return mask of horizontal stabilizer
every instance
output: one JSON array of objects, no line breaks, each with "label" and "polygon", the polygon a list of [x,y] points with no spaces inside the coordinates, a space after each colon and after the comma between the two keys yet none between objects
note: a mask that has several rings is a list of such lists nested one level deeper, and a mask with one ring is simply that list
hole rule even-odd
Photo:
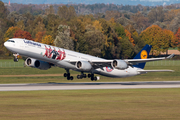
[{"label": "horizontal stabilizer", "polygon": [[139,59],[130,59],[124,60],[127,62],[133,65],[140,63],[149,62],[162,60],[169,59],[173,57],[174,55],[175,54],[171,54],[171,55],[167,57],[155,58]]},{"label": "horizontal stabilizer", "polygon": [[145,70],[141,69],[143,70],[138,70],[139,73],[142,74],[150,72],[174,72],[174,70]]}]

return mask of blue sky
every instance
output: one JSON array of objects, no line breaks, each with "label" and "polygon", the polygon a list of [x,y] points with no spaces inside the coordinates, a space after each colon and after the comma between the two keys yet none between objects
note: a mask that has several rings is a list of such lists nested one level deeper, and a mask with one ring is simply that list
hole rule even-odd
[{"label": "blue sky", "polygon": [[[103,3],[107,4],[110,3],[117,4],[122,5],[120,4],[127,5],[135,5],[139,4],[146,5],[161,5],[165,4],[169,5],[170,4],[179,3],[180,0],[10,0],[11,3],[15,3],[30,4],[28,3],[37,4],[61,4],[59,3],[67,4],[68,2],[77,3],[77,4],[81,3],[88,4]],[[7,3],[10,1],[8,0],[0,0]]]}]

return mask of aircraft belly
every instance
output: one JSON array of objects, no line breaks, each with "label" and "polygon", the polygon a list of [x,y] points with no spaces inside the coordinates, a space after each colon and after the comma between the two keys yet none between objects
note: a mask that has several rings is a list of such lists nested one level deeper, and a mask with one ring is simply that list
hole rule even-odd
[{"label": "aircraft belly", "polygon": [[99,69],[98,68],[96,74],[105,75],[103,76],[111,77],[120,78],[134,76],[138,74],[136,69],[132,68],[128,69],[130,68],[124,70],[114,69],[111,71],[106,70],[106,68],[103,69],[105,70]]}]

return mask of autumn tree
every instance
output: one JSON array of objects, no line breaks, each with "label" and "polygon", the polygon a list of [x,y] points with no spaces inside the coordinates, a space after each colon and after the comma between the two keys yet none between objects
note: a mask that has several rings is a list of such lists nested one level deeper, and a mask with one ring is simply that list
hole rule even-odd
[{"label": "autumn tree", "polygon": [[178,42],[176,35],[171,31],[166,29],[165,29],[163,31],[166,37],[167,40],[168,38],[169,47],[174,48],[177,46]]},{"label": "autumn tree", "polygon": [[22,38],[30,40],[33,40],[33,38],[32,38],[30,33],[26,31],[20,30],[16,30],[14,34],[14,38]]},{"label": "autumn tree", "polygon": [[51,35],[47,35],[42,39],[42,43],[50,45],[54,45],[54,40],[52,36]]},{"label": "autumn tree", "polygon": [[134,40],[131,35],[131,33],[127,30],[125,29],[126,36],[129,38],[130,43],[134,46],[135,46],[134,41]]},{"label": "autumn tree", "polygon": [[161,27],[160,29],[160,27],[156,25],[151,25],[153,26],[149,27],[140,34],[141,37],[144,41],[145,39],[146,44],[152,45],[152,50],[153,54],[154,52],[158,55],[160,52],[164,52],[170,47],[169,45],[169,41],[170,41],[167,37],[166,32],[163,31]]},{"label": "autumn tree", "polygon": [[21,29],[17,27],[13,27],[13,26],[9,28],[4,35],[4,42],[8,40],[9,39],[14,37],[15,32],[21,30]]},{"label": "autumn tree", "polygon": [[40,32],[39,31],[36,35],[34,40],[36,41],[34,42],[42,42],[43,37],[46,35],[46,32],[44,31]]},{"label": "autumn tree", "polygon": [[176,33],[175,35],[177,39],[177,44],[179,52],[180,50],[180,28],[179,28]]},{"label": "autumn tree", "polygon": [[102,27],[100,22],[97,20],[96,19],[93,23],[93,27],[94,26],[96,30],[102,31]]}]

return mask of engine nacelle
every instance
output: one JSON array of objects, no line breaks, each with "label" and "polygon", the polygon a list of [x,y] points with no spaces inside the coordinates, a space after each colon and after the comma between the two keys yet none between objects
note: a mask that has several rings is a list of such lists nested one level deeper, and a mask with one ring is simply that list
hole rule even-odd
[{"label": "engine nacelle", "polygon": [[126,62],[122,60],[115,60],[112,62],[112,66],[117,69],[123,70],[128,68],[128,66]]},{"label": "engine nacelle", "polygon": [[25,63],[27,66],[37,68],[42,70],[46,70],[52,67],[51,66],[48,62],[43,62],[45,61],[38,60],[31,58],[27,58],[25,62]]},{"label": "engine nacelle", "polygon": [[92,68],[92,66],[89,62],[85,61],[79,61],[76,63],[76,67],[78,70],[85,71],[90,71]]}]

